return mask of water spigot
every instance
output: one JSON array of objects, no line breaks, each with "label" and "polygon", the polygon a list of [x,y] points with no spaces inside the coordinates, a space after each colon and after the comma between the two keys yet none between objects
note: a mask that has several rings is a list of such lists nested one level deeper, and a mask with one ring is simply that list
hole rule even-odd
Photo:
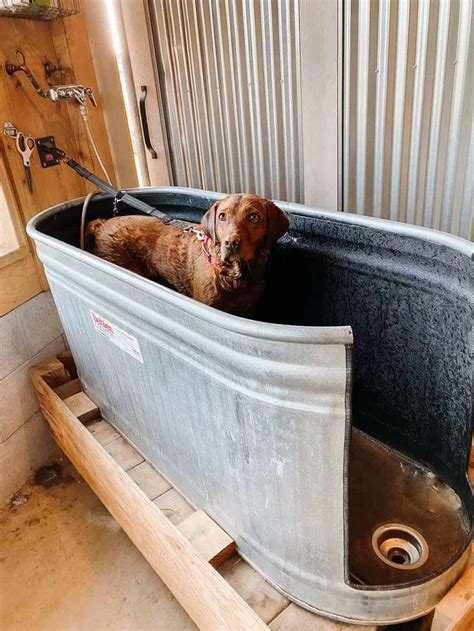
[{"label": "water spigot", "polygon": [[69,99],[73,99],[77,101],[81,107],[85,107],[87,97],[95,108],[97,105],[92,88],[87,88],[81,85],[66,85],[64,86],[55,86],[50,88],[48,92],[49,98],[54,101],[59,101]]}]

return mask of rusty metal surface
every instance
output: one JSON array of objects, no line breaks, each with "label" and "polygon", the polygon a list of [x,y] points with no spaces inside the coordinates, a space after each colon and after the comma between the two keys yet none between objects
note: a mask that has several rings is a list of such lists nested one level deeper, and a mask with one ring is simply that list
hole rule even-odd
[{"label": "rusty metal surface", "polygon": [[[396,585],[404,582],[421,580],[450,566],[459,554],[469,536],[469,518],[457,494],[431,471],[418,465],[401,454],[390,449],[357,430],[353,430],[350,454],[349,499],[349,512],[351,516],[349,528],[349,564],[352,577],[363,585],[383,586]],[[413,528],[428,541],[429,553],[427,561],[420,567],[408,571],[391,567],[382,562],[372,549],[370,536],[377,527],[389,523],[401,523]]]}]

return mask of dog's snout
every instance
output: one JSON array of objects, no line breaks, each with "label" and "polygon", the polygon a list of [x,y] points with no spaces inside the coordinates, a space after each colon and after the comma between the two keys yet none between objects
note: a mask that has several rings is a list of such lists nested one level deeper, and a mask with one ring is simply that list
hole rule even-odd
[{"label": "dog's snout", "polygon": [[233,249],[231,250],[235,251],[240,247],[241,243],[241,239],[239,235],[231,235],[224,240],[224,245],[228,248]]}]

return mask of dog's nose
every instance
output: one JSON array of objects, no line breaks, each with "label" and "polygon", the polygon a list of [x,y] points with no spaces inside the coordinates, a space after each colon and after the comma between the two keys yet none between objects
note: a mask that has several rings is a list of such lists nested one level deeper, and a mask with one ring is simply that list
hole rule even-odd
[{"label": "dog's nose", "polygon": [[224,241],[224,245],[229,248],[235,251],[239,248],[241,244],[241,240],[239,236],[229,236],[231,237],[227,237]]}]

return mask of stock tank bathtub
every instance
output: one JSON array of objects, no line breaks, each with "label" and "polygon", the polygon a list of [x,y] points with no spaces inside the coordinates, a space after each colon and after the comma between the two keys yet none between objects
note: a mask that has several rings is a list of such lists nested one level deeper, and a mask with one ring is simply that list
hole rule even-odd
[{"label": "stock tank bathtub", "polygon": [[[436,232],[385,221],[279,203],[290,217],[290,232],[275,246],[269,262],[266,289],[255,321],[224,314],[78,249],[81,199],[45,210],[28,224],[28,232],[37,245],[85,390],[100,407],[102,415],[130,440],[195,507],[203,509],[233,537],[241,553],[269,582],[301,606],[345,621],[387,623],[411,619],[430,610],[459,576],[468,558],[471,532],[471,490],[466,474],[470,443],[472,359],[470,341],[473,320],[471,243]],[[222,195],[188,189],[160,188],[131,191],[172,216],[195,221]],[[89,208],[89,218],[111,216],[111,198],[97,196]],[[122,214],[134,212],[123,205]]]}]

